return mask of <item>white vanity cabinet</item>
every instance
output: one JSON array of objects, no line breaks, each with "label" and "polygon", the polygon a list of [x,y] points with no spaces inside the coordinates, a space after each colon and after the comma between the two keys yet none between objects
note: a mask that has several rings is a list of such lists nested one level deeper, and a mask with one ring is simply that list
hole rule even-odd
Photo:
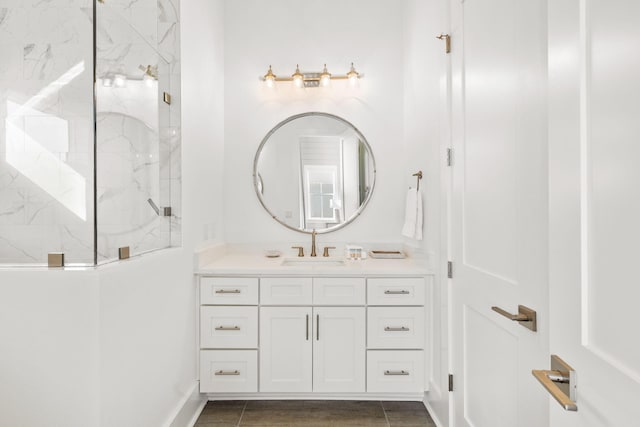
[{"label": "white vanity cabinet", "polygon": [[297,393],[301,395],[335,396],[364,398],[371,393],[371,398],[421,398],[425,390],[425,348],[427,344],[426,330],[425,297],[428,284],[426,277],[273,277],[217,277],[202,275],[200,279],[200,366],[201,392],[216,394],[242,394],[246,397],[277,397]]}]

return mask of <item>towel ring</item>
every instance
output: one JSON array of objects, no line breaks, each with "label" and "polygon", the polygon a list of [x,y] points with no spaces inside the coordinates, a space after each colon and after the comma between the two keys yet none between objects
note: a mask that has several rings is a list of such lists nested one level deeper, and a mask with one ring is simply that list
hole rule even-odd
[{"label": "towel ring", "polygon": [[423,175],[422,171],[418,171],[418,172],[411,175],[417,177],[417,186],[416,190],[419,191],[420,181],[423,177]]}]

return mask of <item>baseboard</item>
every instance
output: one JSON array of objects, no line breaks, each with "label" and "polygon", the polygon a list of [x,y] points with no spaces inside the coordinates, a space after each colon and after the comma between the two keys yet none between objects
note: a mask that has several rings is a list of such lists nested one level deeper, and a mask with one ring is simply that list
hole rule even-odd
[{"label": "baseboard", "polygon": [[259,393],[207,393],[208,400],[305,400],[377,400],[400,401],[423,401],[423,395],[419,393],[272,393],[263,392]]},{"label": "baseboard", "polygon": [[437,427],[445,427],[445,425],[441,422],[437,416],[435,411],[431,405],[430,404],[425,395],[424,400],[423,398],[423,403],[427,409],[428,412]]},{"label": "baseboard", "polygon": [[189,390],[181,400],[173,414],[165,425],[165,427],[193,427],[207,402],[207,397],[199,393],[199,382],[196,380],[190,391]]}]

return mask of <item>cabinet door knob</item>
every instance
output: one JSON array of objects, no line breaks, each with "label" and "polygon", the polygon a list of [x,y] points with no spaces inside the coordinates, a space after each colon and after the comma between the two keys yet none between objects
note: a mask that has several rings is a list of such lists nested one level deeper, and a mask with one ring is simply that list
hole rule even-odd
[{"label": "cabinet door knob", "polygon": [[215,373],[216,376],[223,375],[240,375],[240,371],[236,370],[232,371],[228,371],[221,370],[217,371]]},{"label": "cabinet door knob", "polygon": [[410,292],[406,290],[385,290],[385,292],[384,293],[388,295],[394,295],[399,294],[401,295],[410,294]]},{"label": "cabinet door knob", "polygon": [[409,372],[404,370],[396,371],[394,371],[386,370],[384,374],[384,375],[389,376],[408,376],[409,374]]},{"label": "cabinet door knob", "polygon": [[219,326],[214,328],[216,329],[214,330],[227,331],[237,331],[241,329],[239,326]]},{"label": "cabinet door knob", "polygon": [[219,289],[214,292],[217,294],[239,294],[242,292],[238,289],[231,290],[225,289]]},{"label": "cabinet door knob", "polygon": [[411,330],[407,327],[401,326],[403,327],[391,327],[387,326],[386,328],[385,326],[385,331],[394,331],[392,332],[399,331],[407,331]]}]

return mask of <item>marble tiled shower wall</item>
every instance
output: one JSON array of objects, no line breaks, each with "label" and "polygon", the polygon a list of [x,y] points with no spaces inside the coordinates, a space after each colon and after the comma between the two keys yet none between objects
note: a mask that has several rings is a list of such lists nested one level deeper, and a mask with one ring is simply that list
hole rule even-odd
[{"label": "marble tiled shower wall", "polygon": [[[128,1],[112,0],[97,4],[96,72],[98,79],[118,73],[128,78],[125,88],[96,84],[97,186],[94,182],[93,3],[85,0],[0,0],[0,167],[0,264],[24,264],[45,263],[49,252],[63,252],[68,263],[92,264],[94,260],[94,196],[98,204],[98,261],[116,258],[118,246],[130,245],[132,254],[180,243],[180,162],[180,93],[179,0]],[[159,207],[172,206],[174,215],[169,218],[157,216],[147,199],[152,199]],[[144,82],[140,65],[157,67],[158,81]],[[162,103],[162,94],[165,90],[173,96],[171,106]]]}]

